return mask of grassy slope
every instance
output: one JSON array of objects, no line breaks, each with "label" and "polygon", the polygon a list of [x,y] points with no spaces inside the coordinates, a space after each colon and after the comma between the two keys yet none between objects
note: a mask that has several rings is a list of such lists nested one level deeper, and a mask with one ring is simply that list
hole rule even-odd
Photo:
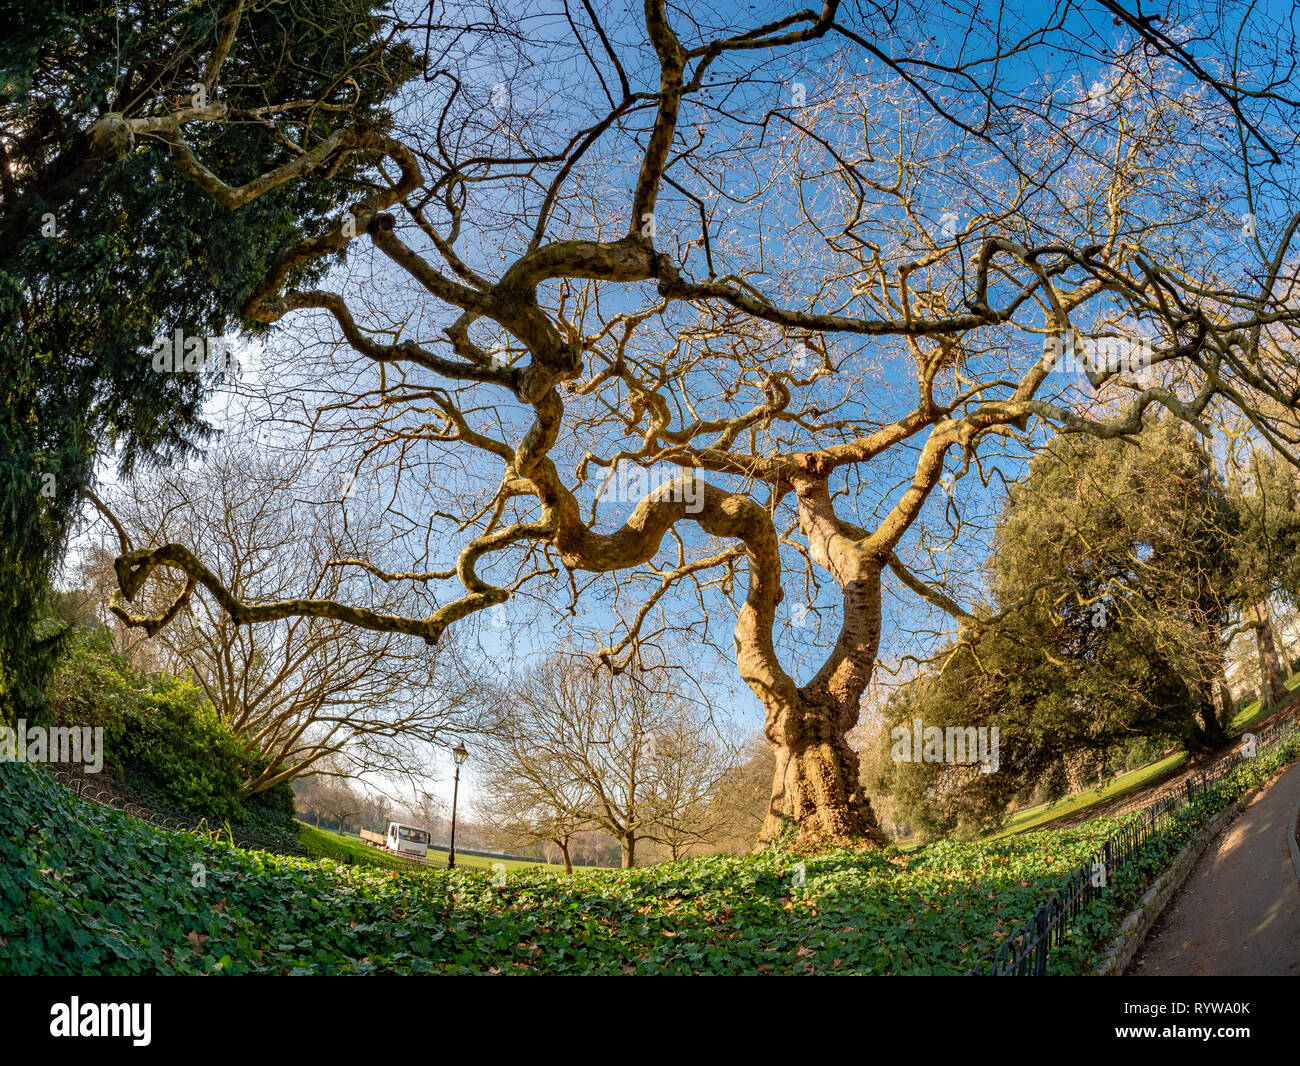
[{"label": "grassy slope", "polygon": [[[250,852],[188,834],[164,832],[113,810],[82,802],[35,767],[0,765],[0,973],[685,973],[961,973],[986,949],[1008,935],[1116,827],[1114,820],[972,844],[942,842],[912,853],[838,851],[804,859],[772,852],[740,859],[711,857],[626,871],[594,871],[567,877],[535,869],[511,872],[503,886],[479,870],[401,872]],[[1094,940],[1105,935],[1202,813],[1198,808],[1156,840],[1144,862],[1113,874],[1108,894],[1087,913]],[[1088,945],[1068,946],[1054,957],[1054,968],[1082,968]],[[1266,774],[1270,756],[1260,756],[1244,773]]]},{"label": "grassy slope", "polygon": [[[314,857],[323,858],[352,859],[388,869],[411,870],[412,864],[366,844],[359,836],[345,835],[300,823],[300,841]],[[490,870],[496,862],[502,863],[508,871],[535,868],[557,871],[562,870],[562,866],[505,859],[494,859],[457,852],[457,867]],[[431,849],[428,856],[433,864],[446,868],[446,852]]]},{"label": "grassy slope", "polygon": [[[1271,707],[1266,710],[1262,705],[1261,700],[1257,699],[1243,707],[1232,720],[1229,726],[1229,733],[1237,734],[1244,731],[1275,708]],[[1289,690],[1293,691],[1300,687],[1300,671],[1285,682],[1285,687]]]},{"label": "grassy slope", "polygon": [[1100,788],[1093,788],[1074,794],[1052,804],[1039,805],[1016,812],[997,836],[1039,828],[1065,815],[1076,813],[1100,802],[1114,799],[1140,786],[1149,784],[1178,769],[1189,758],[1185,752],[1176,752],[1164,758],[1111,779]]},{"label": "grassy slope", "polygon": [[[1102,802],[1112,800],[1141,786],[1152,784],[1177,771],[1187,759],[1186,752],[1177,752],[1167,757],[1114,778],[1099,789],[1093,788],[1067,797],[1052,804],[1042,804],[1016,812],[1001,831],[991,839],[997,839],[1006,835],[1044,827],[1062,817],[1080,812]],[[1232,718],[1227,731],[1234,736],[1245,731],[1272,712],[1277,707],[1264,708],[1258,699],[1244,707]],[[1293,691],[1300,687],[1300,672],[1286,681],[1286,688]]]}]

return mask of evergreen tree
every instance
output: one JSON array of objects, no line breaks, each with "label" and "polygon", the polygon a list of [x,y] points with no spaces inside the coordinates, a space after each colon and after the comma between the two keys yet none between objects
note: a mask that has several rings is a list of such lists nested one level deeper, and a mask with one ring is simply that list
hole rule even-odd
[{"label": "evergreen tree", "polygon": [[[291,6],[269,3],[196,4],[174,0],[126,6],[91,0],[0,4],[5,33],[0,45],[0,584],[0,717],[35,716],[61,628],[40,624],[53,572],[85,497],[97,458],[112,456],[125,474],[139,461],[172,462],[210,435],[201,410],[224,367],[210,365],[194,373],[159,373],[150,365],[156,337],[217,338],[256,329],[236,316],[249,291],[286,247],[325,226],[355,188],[377,180],[354,156],[231,214],[175,172],[162,138],[122,136],[116,119],[159,117],[208,99],[249,117],[195,128],[193,136],[230,177],[243,181],[292,158],[327,134],[344,110],[350,123],[382,128],[389,122],[384,103],[418,70],[409,46],[384,37],[382,13],[370,0],[304,0]],[[252,111],[272,100],[317,101],[298,110],[296,144],[256,118]],[[319,259],[298,272],[298,283],[309,284],[333,263]],[[209,59],[228,48],[219,70]]]},{"label": "evergreen tree", "polygon": [[1151,424],[1135,439],[1058,438],[1034,459],[1025,478],[1010,487],[988,566],[994,607],[985,611],[989,625],[967,627],[936,661],[938,667],[897,693],[885,708],[888,727],[905,726],[915,719],[937,727],[999,727],[1000,748],[997,773],[983,773],[979,766],[884,760],[880,784],[912,822],[932,834],[985,831],[1000,824],[1009,802],[1059,778],[1081,753],[1095,774],[1112,768],[1135,736],[1207,751],[1227,741],[1216,695],[1224,658],[1223,634],[1233,604],[1237,516],[1210,457],[1185,427],[1169,419]]}]

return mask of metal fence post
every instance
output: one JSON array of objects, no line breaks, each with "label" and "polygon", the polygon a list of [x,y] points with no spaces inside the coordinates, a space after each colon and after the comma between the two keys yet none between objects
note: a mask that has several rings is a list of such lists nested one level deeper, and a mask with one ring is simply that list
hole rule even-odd
[{"label": "metal fence post", "polygon": [[1039,908],[1035,915],[1036,936],[1038,943],[1038,953],[1035,960],[1034,976],[1044,976],[1046,971],[1047,955],[1050,948],[1050,938],[1047,934],[1049,904]]}]

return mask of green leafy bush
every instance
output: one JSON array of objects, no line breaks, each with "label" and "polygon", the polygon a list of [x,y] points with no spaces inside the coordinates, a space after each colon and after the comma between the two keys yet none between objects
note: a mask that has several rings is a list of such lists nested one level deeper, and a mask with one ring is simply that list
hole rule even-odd
[{"label": "green leafy bush", "polygon": [[273,835],[279,835],[295,841],[299,833],[299,826],[295,818],[295,796],[290,782],[284,782],[271,788],[247,797],[244,801],[245,816],[240,823],[241,827]]},{"label": "green leafy bush", "polygon": [[262,829],[294,837],[292,790],[287,783],[241,802],[241,784],[252,768],[240,740],[222,723],[200,689],[191,682],[166,675],[140,676],[110,649],[107,630],[78,634],[50,686],[49,699],[54,719],[61,724],[104,728],[105,762],[114,778],[154,811],[181,818],[203,817],[216,823],[254,821]]},{"label": "green leafy bush", "polygon": [[197,688],[189,683],[168,678],[154,683],[151,691],[138,693],[138,699],[127,704],[105,733],[106,747],[115,763],[127,770],[130,783],[146,795],[159,795],[179,807],[218,821],[242,819],[245,811],[238,798],[242,757],[240,741],[225,730]]}]

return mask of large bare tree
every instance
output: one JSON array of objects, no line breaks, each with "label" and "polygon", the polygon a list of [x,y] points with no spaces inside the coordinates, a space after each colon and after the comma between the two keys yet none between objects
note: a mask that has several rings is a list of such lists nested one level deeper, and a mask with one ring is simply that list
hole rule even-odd
[{"label": "large bare tree", "polygon": [[[1055,432],[1133,434],[1155,408],[1199,426],[1220,405],[1244,409],[1257,436],[1294,459],[1297,437],[1256,401],[1291,407],[1296,393],[1293,239],[1300,219],[1290,181],[1296,98],[1289,80],[1292,28],[1270,9],[1204,5],[1177,22],[1102,0],[1019,9],[980,2],[825,5],[752,16],[645,1],[639,9],[521,0],[503,14],[448,2],[412,8],[398,27],[426,52],[426,75],[391,129],[350,123],[344,92],[328,101],[338,119],[327,137],[304,134],[294,115],[321,102],[272,101],[254,113],[227,108],[219,92],[222,51],[238,28],[242,3],[232,0],[205,68],[213,93],[141,116],[104,115],[92,139],[167,152],[178,171],[233,212],[359,155],[374,166],[340,214],[270,267],[241,310],[248,322],[313,330],[323,343],[295,355],[299,403],[318,402],[319,427],[352,431],[360,448],[384,450],[430,502],[393,521],[394,536],[416,549],[403,570],[355,561],[388,581],[426,589],[429,608],[411,613],[312,594],[245,600],[203,561],[205,544],[125,547],[117,562],[123,619],[157,629],[201,586],[240,627],[306,615],[438,642],[450,626],[527,594],[612,628],[599,654],[615,671],[637,666],[643,645],[678,629],[702,646],[725,617],[738,673],[762,706],[776,765],[765,835],[793,819],[804,842],[884,841],[846,736],[877,664],[887,587],[977,627],[997,622],[960,606],[972,589],[957,552],[967,503]],[[191,145],[196,124],[259,123],[281,147],[282,165],[257,176],[214,173]],[[184,582],[174,604],[158,612],[129,607],[160,567]],[[780,607],[810,625],[793,660]],[[350,266],[327,282],[305,278],[346,248]]]}]

